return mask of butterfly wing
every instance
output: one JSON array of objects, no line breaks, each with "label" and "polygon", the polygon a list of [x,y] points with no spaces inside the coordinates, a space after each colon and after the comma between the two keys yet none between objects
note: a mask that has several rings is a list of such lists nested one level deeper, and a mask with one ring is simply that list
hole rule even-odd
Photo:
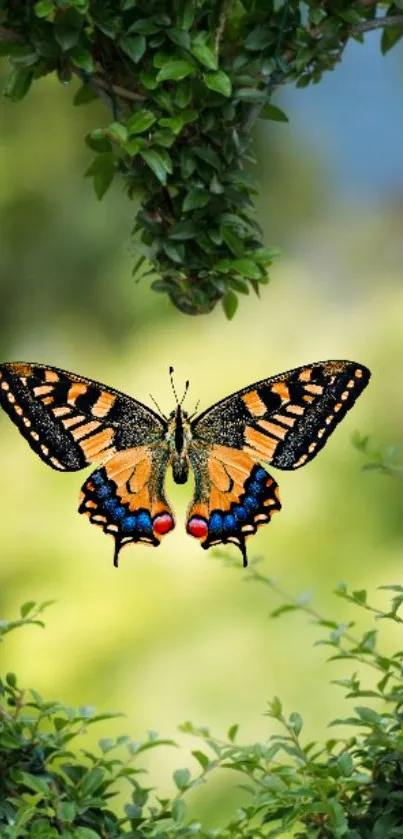
[{"label": "butterfly wing", "polygon": [[136,400],[104,385],[60,369],[31,363],[12,363],[0,365],[0,403],[36,453],[52,468],[64,471],[77,471],[96,461],[102,461],[103,465],[88,478],[82,489],[79,511],[88,515],[91,521],[115,537],[115,566],[120,548],[128,542],[142,542],[157,546],[162,536],[174,527],[174,520],[164,495],[164,478],[168,456],[168,447],[164,437],[167,425],[159,416]]},{"label": "butterfly wing", "polygon": [[345,415],[369,381],[370,373],[364,366],[348,361],[326,361],[305,366],[256,383],[226,398],[199,416],[192,424],[193,441],[189,456],[196,476],[195,495],[188,512],[187,529],[190,534],[201,540],[202,547],[207,548],[214,543],[231,541],[239,546],[246,564],[245,539],[270,520],[273,513],[281,508],[277,484],[259,463],[262,460],[285,470],[298,468],[316,456],[336,426]]},{"label": "butterfly wing", "polygon": [[201,445],[196,442],[189,447],[189,457],[195,476],[195,493],[187,514],[187,532],[200,540],[202,547],[206,549],[221,542],[231,542],[237,545],[242,553],[244,566],[247,565],[245,542],[246,538],[256,532],[258,527],[269,522],[274,512],[281,509],[277,484],[264,468],[258,464],[246,453],[229,447],[218,445]]},{"label": "butterfly wing", "polygon": [[213,406],[193,422],[192,429],[195,439],[243,450],[255,461],[263,460],[278,468],[287,470],[298,468],[316,456],[338,424],[352,406],[369,381],[370,371],[362,365],[347,361],[324,361],[305,366],[256,383],[230,396]]},{"label": "butterfly wing", "polygon": [[58,470],[77,471],[95,461],[107,458],[117,451],[155,441],[161,438],[165,429],[165,423],[154,412],[135,400],[101,384],[60,369],[31,363],[10,363],[0,365],[0,403],[33,449],[45,463]]},{"label": "butterfly wing", "polygon": [[87,515],[92,523],[102,527],[104,532],[112,534],[115,540],[114,566],[118,566],[118,558],[121,547],[131,542],[142,542],[149,545],[158,546],[162,536],[174,528],[174,518],[164,493],[164,480],[169,457],[168,445],[159,443],[148,446],[138,446],[117,453],[100,468],[91,474],[83,486],[80,497],[79,512]]}]

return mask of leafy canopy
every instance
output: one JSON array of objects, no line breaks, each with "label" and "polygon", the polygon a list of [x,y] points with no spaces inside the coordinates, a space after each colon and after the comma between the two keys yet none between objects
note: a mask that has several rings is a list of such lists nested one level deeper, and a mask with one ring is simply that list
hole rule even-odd
[{"label": "leafy canopy", "polygon": [[238,304],[238,294],[259,293],[277,251],[261,244],[262,231],[253,216],[256,187],[247,169],[252,160],[251,132],[257,117],[286,123],[286,114],[270,102],[275,88],[290,81],[301,87],[320,81],[324,72],[335,68],[350,37],[360,41],[367,30],[381,27],[383,53],[396,44],[403,32],[403,3],[339,0],[300,2],[296,0],[144,0],[38,0],[29,4],[14,0],[3,0],[0,33],[0,51],[9,57],[11,71],[5,82],[4,93],[17,103],[26,95],[35,80],[54,72],[64,85],[76,76],[82,84],[74,99],[75,106],[85,106],[97,96],[105,102],[112,116],[101,126],[95,126],[85,140],[96,155],[85,174],[92,179],[97,198],[102,198],[115,178],[120,177],[130,199],[142,199],[133,231],[142,255],[132,270],[136,278],[149,277],[155,291],[165,293],[180,310],[190,314],[209,313],[220,299],[228,318],[234,317]]}]

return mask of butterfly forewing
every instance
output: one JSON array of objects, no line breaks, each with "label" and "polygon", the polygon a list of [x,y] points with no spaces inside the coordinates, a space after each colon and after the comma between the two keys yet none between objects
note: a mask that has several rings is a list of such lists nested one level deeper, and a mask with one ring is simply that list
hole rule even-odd
[{"label": "butterfly forewing", "polygon": [[255,460],[263,460],[281,469],[296,469],[312,459],[325,444],[329,436],[354,403],[369,381],[370,373],[364,366],[348,361],[327,361],[305,366],[262,381],[243,389],[218,403],[195,420],[193,427],[195,438],[242,450]]},{"label": "butterfly forewing", "polygon": [[152,411],[135,400],[101,384],[57,368],[28,363],[15,363],[0,365],[0,403],[32,447],[46,463],[55,469],[71,471],[80,470],[92,462],[105,459],[117,451],[161,438],[165,427],[164,422]]}]

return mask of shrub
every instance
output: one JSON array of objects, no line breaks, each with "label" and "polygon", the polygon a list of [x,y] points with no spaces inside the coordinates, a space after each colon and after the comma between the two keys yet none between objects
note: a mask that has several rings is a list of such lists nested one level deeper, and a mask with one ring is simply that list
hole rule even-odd
[{"label": "shrub", "polygon": [[281,0],[177,0],[39,0],[33,3],[3,0],[0,29],[0,53],[9,57],[12,69],[5,83],[5,94],[17,103],[26,95],[35,80],[54,72],[64,85],[76,76],[82,84],[73,103],[82,107],[99,96],[113,114],[101,127],[95,126],[86,141],[96,155],[86,174],[92,178],[97,197],[101,199],[115,177],[121,177],[129,198],[142,198],[133,232],[143,252],[133,271],[136,278],[153,278],[153,290],[168,294],[175,306],[189,314],[209,313],[220,299],[228,317],[235,315],[239,294],[260,293],[276,251],[262,246],[262,232],[252,213],[256,187],[246,168],[252,159],[251,132],[258,117],[287,122],[285,114],[270,101],[276,88],[290,81],[300,87],[317,82],[340,61],[349,38],[361,41],[366,30],[382,28],[381,48],[384,53],[397,43],[403,32],[402,3],[340,0],[332,2]]},{"label": "shrub", "polygon": [[[331,726],[348,724],[353,732],[346,737],[331,737],[323,743],[303,741],[303,721],[298,711],[287,714],[278,698],[269,703],[266,715],[280,727],[280,733],[273,733],[262,742],[241,745],[237,743],[238,726],[233,724],[224,740],[216,737],[207,730],[185,722],[181,730],[199,738],[202,745],[191,753],[201,767],[193,776],[187,768],[178,768],[173,775],[174,790],[170,798],[162,798],[141,780],[141,756],[146,750],[175,744],[153,732],[141,743],[124,736],[113,739],[101,738],[96,754],[80,747],[80,737],[87,727],[107,718],[107,714],[97,715],[93,708],[71,709],[56,701],[45,700],[35,691],[20,687],[15,674],[9,673],[0,681],[0,834],[3,839],[118,839],[145,839],[149,837],[224,839],[252,839],[293,836],[303,839],[329,839],[334,836],[349,839],[396,839],[403,836],[403,745],[402,724],[403,680],[403,651],[388,655],[378,648],[376,623],[381,620],[403,623],[398,611],[403,603],[403,586],[384,586],[391,594],[390,606],[384,611],[370,604],[365,589],[351,592],[341,583],[335,594],[367,613],[373,623],[359,638],[350,633],[354,624],[342,624],[319,615],[305,599],[295,599],[281,591],[270,579],[259,573],[254,562],[244,578],[264,585],[281,596],[282,604],[272,612],[273,619],[292,611],[304,612],[327,636],[318,642],[329,646],[332,659],[341,659],[371,670],[377,681],[368,688],[356,673],[336,682],[356,704],[346,717],[331,721]],[[235,769],[250,799],[227,823],[212,831],[193,819],[185,803],[189,792],[221,767]],[[31,602],[22,606],[20,619],[0,622],[0,637],[19,627],[42,623],[41,614],[48,604],[37,605]],[[127,783],[127,803],[121,813],[115,811],[111,803],[118,783]]]}]

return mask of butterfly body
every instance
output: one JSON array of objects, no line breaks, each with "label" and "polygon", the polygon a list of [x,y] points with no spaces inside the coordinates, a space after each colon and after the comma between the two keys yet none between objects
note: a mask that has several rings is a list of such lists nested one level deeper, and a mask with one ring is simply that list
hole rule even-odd
[{"label": "butterfly body", "polygon": [[175,483],[184,484],[192,471],[195,479],[194,495],[187,512],[186,529],[206,549],[213,545],[230,542],[238,546],[247,565],[245,541],[281,507],[277,483],[262,465],[262,461],[281,469],[297,469],[315,456],[369,381],[370,373],[364,366],[348,361],[325,361],[307,365],[255,383],[220,401],[198,416],[189,416],[179,401],[167,419],[136,400],[97,382],[60,369],[39,364],[20,362],[0,365],[0,403],[37,454],[51,467],[60,471],[77,471],[92,463],[101,463],[83,484],[78,510],[115,539],[115,566],[122,546],[131,542],[159,546],[162,537],[175,527],[175,518],[164,492],[165,474],[170,465]]}]

